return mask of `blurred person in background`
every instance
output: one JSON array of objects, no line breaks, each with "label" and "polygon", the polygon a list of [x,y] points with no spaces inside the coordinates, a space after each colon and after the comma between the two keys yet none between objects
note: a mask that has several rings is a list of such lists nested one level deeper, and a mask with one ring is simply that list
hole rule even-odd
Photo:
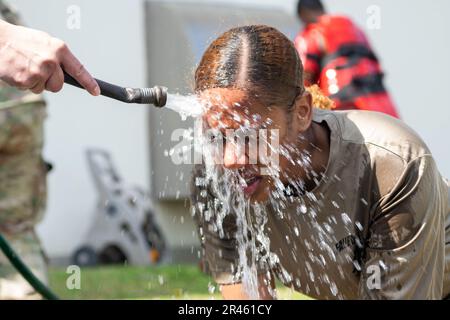
[{"label": "blurred person in background", "polygon": [[378,58],[374,53],[364,32],[348,18],[344,16],[327,14],[321,0],[298,0],[297,13],[299,18],[305,27],[296,37],[294,43],[304,65],[305,79],[305,85],[318,84],[323,92],[335,102],[337,110],[356,109],[382,112],[395,117],[400,117],[390,96],[383,84],[383,73]]}]

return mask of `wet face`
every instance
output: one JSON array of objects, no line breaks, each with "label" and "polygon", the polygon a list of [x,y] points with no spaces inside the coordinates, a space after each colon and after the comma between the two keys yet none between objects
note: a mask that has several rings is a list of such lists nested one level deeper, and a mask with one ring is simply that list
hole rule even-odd
[{"label": "wet face", "polygon": [[295,175],[296,168],[292,164],[292,154],[285,153],[287,146],[294,146],[300,153],[307,143],[298,137],[308,129],[311,123],[310,112],[311,114],[310,97],[297,99],[294,109],[288,113],[288,106],[265,105],[264,103],[241,90],[216,88],[202,91],[199,97],[206,109],[203,119],[205,130],[208,134],[208,141],[214,141],[215,149],[222,151],[216,153],[214,158],[215,164],[237,172],[241,178],[241,188],[244,194],[254,202],[259,202],[267,200],[270,194],[275,188],[275,182],[278,178],[282,183],[286,183],[291,175]]}]

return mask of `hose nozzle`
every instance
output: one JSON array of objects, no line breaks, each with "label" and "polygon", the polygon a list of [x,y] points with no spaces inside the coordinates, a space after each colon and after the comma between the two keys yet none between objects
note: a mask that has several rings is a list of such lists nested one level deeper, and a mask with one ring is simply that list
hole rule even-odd
[{"label": "hose nozzle", "polygon": [[130,88],[126,88],[130,95],[128,102],[132,103],[151,104],[157,107],[162,107],[166,105],[167,99],[167,87],[155,86],[152,88],[136,88],[132,89]]},{"label": "hose nozzle", "polygon": [[[101,80],[95,79],[99,86],[101,91],[101,95],[124,102],[129,103],[148,104],[152,104],[157,107],[161,107],[165,106],[167,99],[167,88],[160,86],[156,86],[152,88],[130,88],[122,87],[115,85],[111,84]],[[77,87],[84,89],[74,78],[65,72],[64,73],[64,82]]]}]

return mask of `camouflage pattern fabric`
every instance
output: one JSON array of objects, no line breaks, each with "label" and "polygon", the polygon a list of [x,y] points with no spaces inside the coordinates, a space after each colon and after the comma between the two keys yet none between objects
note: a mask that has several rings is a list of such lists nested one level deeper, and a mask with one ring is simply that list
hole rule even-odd
[{"label": "camouflage pattern fabric", "polygon": [[[16,252],[32,272],[44,283],[48,283],[47,274],[47,265],[44,253],[42,251],[40,242],[33,229],[11,236],[7,236],[3,234],[8,242],[13,246]],[[2,300],[9,299],[7,300],[17,299],[26,300],[43,299],[17,271],[10,263],[6,257],[1,252],[0,257],[0,299]]]},{"label": "camouflage pattern fabric", "polygon": [[[43,144],[43,124],[46,114],[45,103],[41,96],[21,93],[22,96],[10,88],[5,88],[0,85],[0,233],[15,234],[33,228],[41,219],[45,205],[46,193],[46,167],[41,155]],[[11,98],[5,102],[4,98]]]},{"label": "camouflage pattern fabric", "polygon": [[[10,244],[24,262],[42,282],[47,283],[46,260],[38,237],[35,232],[35,226],[43,217],[46,201],[46,167],[42,157],[43,137],[43,125],[46,114],[46,104],[41,95],[37,95],[8,86],[0,80],[0,232]],[[15,269],[0,250],[0,299],[40,299],[41,297]],[[0,14],[8,23],[20,24],[20,20],[17,14],[4,1],[0,0]]]},{"label": "camouflage pattern fabric", "polygon": [[[46,282],[46,264],[39,240],[34,231],[34,227],[43,217],[46,201],[46,167],[42,158],[43,136],[43,125],[46,114],[46,107],[42,96],[20,91],[0,83],[0,231],[27,265],[33,270],[40,279]],[[4,255],[0,252],[0,299],[26,299],[39,297],[17,271],[10,264]]]}]

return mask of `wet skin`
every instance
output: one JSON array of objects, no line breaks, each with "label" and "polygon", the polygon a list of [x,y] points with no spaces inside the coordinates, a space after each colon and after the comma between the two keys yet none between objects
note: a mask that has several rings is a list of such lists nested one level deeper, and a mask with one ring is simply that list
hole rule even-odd
[{"label": "wet skin", "polygon": [[287,106],[268,105],[249,95],[244,91],[236,89],[215,88],[203,91],[199,94],[200,100],[206,109],[203,118],[206,129],[212,129],[220,131],[225,138],[223,142],[223,158],[219,164],[228,169],[238,170],[244,181],[241,185],[244,194],[254,202],[264,202],[275,189],[275,179],[273,175],[263,175],[261,169],[267,168],[267,164],[258,156],[256,164],[251,164],[249,160],[251,152],[250,148],[255,146],[247,146],[241,153],[235,143],[228,138],[230,130],[267,129],[268,135],[267,141],[258,141],[258,146],[264,143],[270,142],[270,133],[272,129],[278,129],[280,147],[294,146],[297,152],[291,152],[287,155],[279,154],[278,178],[287,186],[289,179],[301,179],[305,184],[306,190],[311,190],[316,186],[303,167],[296,163],[292,163],[289,158],[295,162],[300,158],[298,152],[308,152],[311,156],[312,169],[318,174],[324,172],[328,163],[330,145],[328,128],[324,125],[312,122],[312,115],[311,96],[307,92],[297,98],[290,111]]}]

